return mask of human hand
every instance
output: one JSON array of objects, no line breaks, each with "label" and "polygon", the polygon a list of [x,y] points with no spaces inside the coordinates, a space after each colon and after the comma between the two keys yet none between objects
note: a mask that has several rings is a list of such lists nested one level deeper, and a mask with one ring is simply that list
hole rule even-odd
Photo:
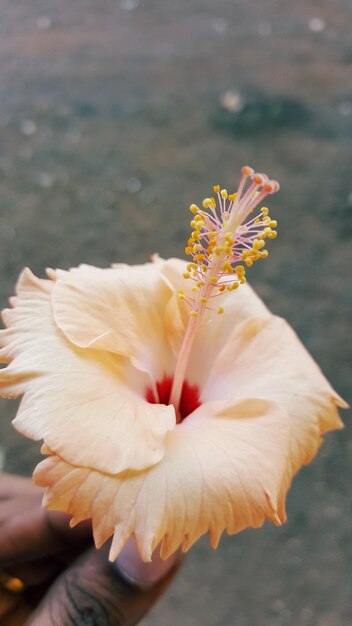
[{"label": "human hand", "polygon": [[[93,548],[90,523],[82,523],[73,529],[69,528],[69,518],[63,514],[46,510],[41,507],[42,490],[34,486],[30,479],[0,473],[0,573],[0,583],[11,584],[10,576],[23,581],[24,589],[20,594],[0,587],[0,617],[2,626],[69,626],[74,625],[115,626],[131,626],[139,621],[165,589],[173,576],[173,571],[151,588],[143,590],[127,583],[118,574],[116,565],[108,562],[108,548],[104,547],[98,551]],[[172,562],[168,564],[163,563],[151,565],[142,566],[140,580],[158,580]],[[132,550],[127,550],[119,568],[136,580],[138,576],[138,566]]]}]

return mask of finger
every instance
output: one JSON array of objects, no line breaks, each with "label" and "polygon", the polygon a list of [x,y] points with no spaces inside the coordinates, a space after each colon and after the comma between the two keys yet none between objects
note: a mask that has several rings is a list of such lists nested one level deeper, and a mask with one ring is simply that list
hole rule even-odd
[{"label": "finger", "polygon": [[8,473],[0,472],[0,499],[11,498],[21,495],[28,495],[37,493],[42,494],[43,490],[34,485],[31,478],[29,478],[13,475]]},{"label": "finger", "polygon": [[29,562],[20,563],[7,568],[6,569],[6,573],[15,578],[20,579],[26,588],[36,586],[44,582],[49,579],[52,579],[57,573],[63,569],[63,566],[55,558],[48,558],[44,559]]},{"label": "finger", "polygon": [[29,606],[21,595],[15,594],[0,588],[0,620],[1,626],[22,626],[29,617],[31,611]]},{"label": "finger", "polygon": [[0,568],[6,568],[16,563],[38,559],[57,554],[71,546],[85,546],[90,539],[89,526],[84,525],[82,530],[78,524],[73,530],[69,526],[69,517],[63,513],[55,512],[48,512],[38,504],[31,509],[17,514],[1,526],[0,541]]},{"label": "finger", "polygon": [[179,551],[173,554],[166,560],[161,559],[160,554],[158,549],[155,550],[151,562],[143,562],[141,558],[134,538],[130,538],[120,554],[114,565],[121,576],[129,583],[141,588],[148,588],[152,586],[168,572],[177,561],[181,560],[182,553]]},{"label": "finger", "polygon": [[92,540],[92,525],[91,520],[84,520],[72,528],[69,523],[70,521],[70,516],[61,512],[45,510],[45,513],[48,518],[48,522],[57,534],[70,544],[76,544],[78,539],[84,541],[88,539]]},{"label": "finger", "polygon": [[10,611],[15,605],[18,599],[16,595],[6,590],[0,586],[0,623],[2,623],[2,619],[4,615]]},{"label": "finger", "polygon": [[22,599],[13,607],[13,609],[4,615],[1,622],[1,626],[25,626],[29,617],[32,612],[32,608]]},{"label": "finger", "polygon": [[142,590],[123,581],[117,574],[116,569],[108,560],[108,549],[105,547],[98,551],[90,549],[77,561],[58,579],[33,615],[27,626],[47,626],[54,621],[62,626],[73,626],[79,624],[98,624],[104,626],[111,624],[119,624],[119,626],[132,626],[138,623],[155,602],[171,581],[175,568],[164,577],[159,583],[147,590]]},{"label": "finger", "polygon": [[34,507],[40,507],[41,499],[41,494],[33,494],[29,496],[15,496],[17,497],[1,500],[0,501],[0,526],[6,522],[12,520],[17,514],[22,513],[24,514]]}]

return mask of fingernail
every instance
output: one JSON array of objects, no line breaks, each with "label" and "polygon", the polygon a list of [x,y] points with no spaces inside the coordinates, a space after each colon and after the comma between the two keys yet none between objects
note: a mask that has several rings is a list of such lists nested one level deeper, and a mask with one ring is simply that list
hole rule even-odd
[{"label": "fingernail", "polygon": [[130,538],[121,552],[114,564],[120,575],[130,584],[145,589],[151,587],[164,577],[167,573],[177,562],[180,558],[180,552],[179,550],[173,554],[166,560],[161,559],[158,547],[153,554],[151,562],[144,562],[141,558],[134,538]]}]

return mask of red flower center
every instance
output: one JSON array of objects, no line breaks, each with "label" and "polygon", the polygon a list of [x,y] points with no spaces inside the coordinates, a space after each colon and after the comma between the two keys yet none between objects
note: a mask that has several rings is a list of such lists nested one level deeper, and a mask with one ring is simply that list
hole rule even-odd
[{"label": "red flower center", "polygon": [[[186,379],[183,383],[182,392],[180,402],[179,411],[181,418],[180,422],[201,405],[199,395],[199,389],[197,385],[190,385]],[[152,388],[148,386],[145,391],[145,398],[149,403],[156,404],[163,404],[168,405],[173,381],[173,377],[165,375],[162,380],[156,382],[157,398]]]}]

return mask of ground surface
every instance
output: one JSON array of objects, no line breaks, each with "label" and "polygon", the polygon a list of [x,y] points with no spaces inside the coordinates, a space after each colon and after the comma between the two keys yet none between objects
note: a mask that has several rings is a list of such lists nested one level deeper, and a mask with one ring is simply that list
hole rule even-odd
[{"label": "ground surface", "polygon": [[[103,266],[115,261],[140,262],[156,249],[163,255],[181,255],[187,233],[187,205],[206,195],[214,182],[230,186],[241,164],[248,163],[277,177],[283,190],[271,203],[280,223],[280,235],[273,246],[271,258],[252,272],[252,283],[272,309],[290,321],[339,392],[348,399],[351,367],[350,286],[352,211],[351,150],[352,128],[351,42],[352,12],[350,1],[232,0],[76,0],[2,0],[0,11],[0,59],[1,81],[0,118],[0,298],[3,306],[24,263],[41,275],[45,266],[68,267],[83,261]],[[299,474],[288,497],[288,523],[281,530],[270,526],[223,540],[214,554],[203,540],[190,552],[184,567],[168,593],[143,625],[213,626],[348,626],[352,625],[351,426],[347,416],[347,429],[329,437],[315,462]],[[15,411],[15,404],[3,402],[0,434],[5,450],[5,466],[8,471],[31,473],[39,448],[14,434],[9,422]]]}]

